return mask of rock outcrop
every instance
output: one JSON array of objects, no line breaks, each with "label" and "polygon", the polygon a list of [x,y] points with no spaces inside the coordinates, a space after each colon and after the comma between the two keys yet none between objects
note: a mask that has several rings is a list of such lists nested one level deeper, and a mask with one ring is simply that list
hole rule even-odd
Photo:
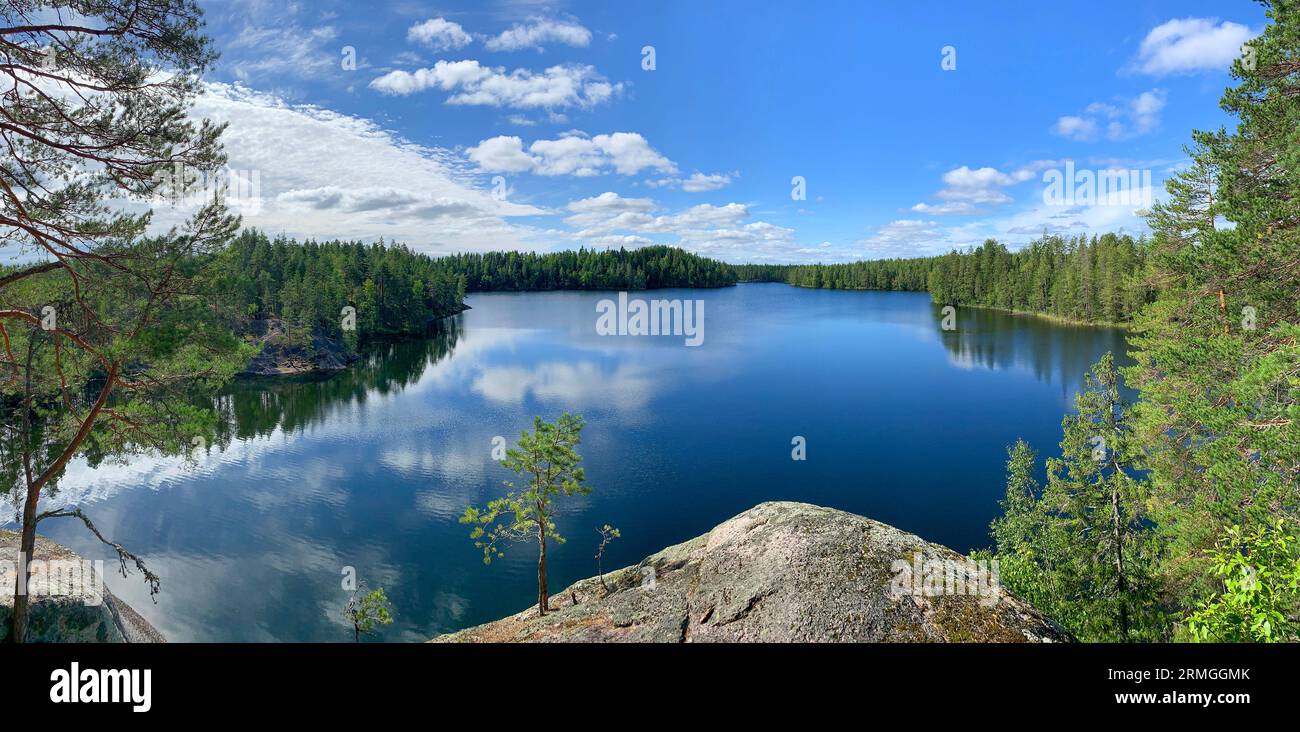
[{"label": "rock outcrop", "polygon": [[277,319],[251,320],[243,337],[250,342],[261,347],[261,351],[254,357],[243,371],[243,375],[274,376],[337,371],[345,369],[359,357],[342,343],[319,330],[312,333],[308,342],[300,343],[304,336],[294,334],[283,320]]},{"label": "rock outcrop", "polygon": [[1073,640],[1030,605],[1002,589],[992,576],[956,552],[884,524],[846,512],[801,503],[773,502],[759,505],[719,525],[709,533],[654,554],[637,565],[605,574],[606,591],[595,576],[551,595],[552,612],[539,618],[536,606],[504,619],[435,638],[436,642],[1062,642]]},{"label": "rock outcrop", "polygon": [[[30,601],[26,642],[106,642],[151,643],[165,642],[163,636],[131,607],[114,596],[103,582],[103,578],[77,554],[66,547],[38,536],[33,554],[33,572],[29,587]],[[10,629],[20,536],[17,532],[0,530],[0,642],[7,642]]]}]

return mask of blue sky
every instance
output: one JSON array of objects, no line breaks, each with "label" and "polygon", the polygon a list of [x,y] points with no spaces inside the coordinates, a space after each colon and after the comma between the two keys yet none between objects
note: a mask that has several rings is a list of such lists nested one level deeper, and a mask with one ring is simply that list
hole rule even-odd
[{"label": "blue sky", "polygon": [[[1229,123],[1217,106],[1232,58],[1265,21],[1260,6],[1245,0],[1063,3],[877,2],[560,2],[387,3],[202,1],[221,57],[195,113],[229,122],[226,138],[232,169],[258,172],[258,203],[243,210],[247,224],[297,237],[395,239],[425,252],[627,246],[664,242],[730,261],[805,262],[927,255],[998,238],[1015,248],[1046,230],[1069,234],[1143,230],[1141,195],[1104,205],[1047,205],[1044,176],[1071,163],[1076,170],[1148,171],[1158,200],[1163,179],[1185,162],[1181,149],[1191,130]],[[803,179],[805,198],[794,198],[796,175]],[[653,47],[654,69],[646,70],[646,46]]]}]

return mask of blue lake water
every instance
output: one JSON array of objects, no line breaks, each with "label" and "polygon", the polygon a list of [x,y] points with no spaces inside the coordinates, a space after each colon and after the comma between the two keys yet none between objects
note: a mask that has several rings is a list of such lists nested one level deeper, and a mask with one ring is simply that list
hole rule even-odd
[{"label": "blue lake water", "polygon": [[[48,505],[81,504],[105,533],[143,556],[163,581],[155,604],[137,575],[107,578],[110,586],[174,641],[349,641],[340,577],[349,566],[371,587],[385,587],[397,622],[374,635],[375,640],[410,641],[501,617],[535,602],[536,546],[521,545],[486,567],[458,519],[465,506],[499,496],[510,474],[491,458],[494,436],[513,442],[537,414],[551,420],[568,409],[587,421],[581,448],[592,495],[562,500],[557,524],[569,543],[550,549],[551,592],[595,573],[596,527],[613,523],[624,535],[607,550],[606,568],[629,565],[667,545],[683,541],[764,500],[799,500],[867,515],[964,552],[989,544],[987,528],[1002,495],[1006,445],[1023,436],[1044,454],[1055,454],[1061,422],[1088,367],[1105,351],[1124,352],[1124,334],[977,309],[960,310],[955,332],[945,332],[927,294],[805,290],[777,284],[751,284],[717,290],[662,290],[631,297],[704,300],[704,341],[692,349],[679,337],[599,336],[596,302],[615,293],[477,294],[467,298],[472,309],[448,321],[435,338],[380,347],[355,369],[331,377],[241,381],[219,400],[229,425],[196,464],[161,457],[93,468],[75,462]],[[77,522],[50,520],[41,532],[94,558],[109,558]],[[791,460],[794,436],[806,438],[807,460]]]}]

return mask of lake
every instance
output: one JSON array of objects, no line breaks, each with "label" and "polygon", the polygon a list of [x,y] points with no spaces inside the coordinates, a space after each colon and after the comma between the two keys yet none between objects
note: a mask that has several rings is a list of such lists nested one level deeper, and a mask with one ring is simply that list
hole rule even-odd
[{"label": "lake", "polygon": [[[978,309],[959,310],[956,331],[944,332],[928,294],[808,290],[777,284],[749,284],[717,290],[667,290],[631,294],[631,298],[703,300],[705,336],[697,348],[678,337],[601,336],[596,332],[597,302],[616,293],[471,294],[470,310],[450,320],[430,339],[380,346],[353,370],[328,377],[240,381],[219,399],[230,424],[195,462],[149,457],[93,468],[76,461],[46,507],[79,503],[106,534],[144,557],[163,582],[155,605],[137,573],[126,579],[109,572],[108,585],[173,641],[350,641],[340,581],[345,567],[388,594],[397,621],[373,636],[380,641],[415,641],[517,612],[536,600],[536,546],[519,545],[488,567],[457,518],[466,506],[497,497],[510,474],[491,458],[494,436],[514,442],[536,414],[552,420],[567,409],[586,419],[581,448],[592,495],[561,500],[558,527],[569,541],[549,551],[551,592],[596,573],[597,527],[609,522],[623,531],[606,553],[605,568],[618,568],[702,532],[763,500],[803,501],[863,514],[963,552],[988,545],[988,527],[1003,494],[1005,449],[1022,436],[1044,454],[1056,454],[1061,422],[1088,367],[1105,351],[1124,352],[1124,333]],[[44,522],[40,532],[93,558],[110,558],[77,521],[63,519]],[[793,437],[806,440],[806,461],[792,460]]]}]

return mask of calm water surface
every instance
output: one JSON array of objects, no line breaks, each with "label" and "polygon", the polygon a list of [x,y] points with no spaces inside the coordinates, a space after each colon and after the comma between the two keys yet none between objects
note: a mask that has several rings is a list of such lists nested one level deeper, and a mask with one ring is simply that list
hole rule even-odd
[{"label": "calm water surface", "polygon": [[[490,458],[493,436],[513,442],[536,414],[552,419],[568,409],[587,419],[581,448],[593,494],[564,502],[558,528],[570,541],[550,551],[552,592],[595,572],[596,527],[608,521],[624,533],[608,550],[605,567],[625,566],[767,499],[804,501],[861,513],[963,551],[988,544],[987,529],[1002,495],[1006,445],[1023,436],[1044,453],[1055,453],[1062,419],[1087,367],[1107,350],[1124,351],[1123,334],[974,309],[960,311],[957,333],[943,332],[927,294],[804,290],[770,283],[715,290],[670,290],[632,295],[705,301],[704,345],[687,349],[679,337],[600,337],[595,332],[596,302],[611,293],[480,294],[433,339],[383,347],[353,371],[327,378],[241,381],[220,400],[231,425],[197,466],[170,459],[143,459],[91,469],[77,462],[47,506],[80,503],[106,534],[142,555],[162,578],[162,593],[154,604],[139,577],[108,577],[109,585],[174,641],[347,641],[340,571],[350,565],[371,586],[385,587],[397,621],[374,637],[387,641],[418,640],[521,610],[535,599],[535,548],[522,545],[487,567],[457,518],[465,506],[498,496],[508,473]],[[79,525],[51,520],[41,531],[93,558],[109,558]],[[807,439],[807,461],[791,461],[791,438]]]}]

